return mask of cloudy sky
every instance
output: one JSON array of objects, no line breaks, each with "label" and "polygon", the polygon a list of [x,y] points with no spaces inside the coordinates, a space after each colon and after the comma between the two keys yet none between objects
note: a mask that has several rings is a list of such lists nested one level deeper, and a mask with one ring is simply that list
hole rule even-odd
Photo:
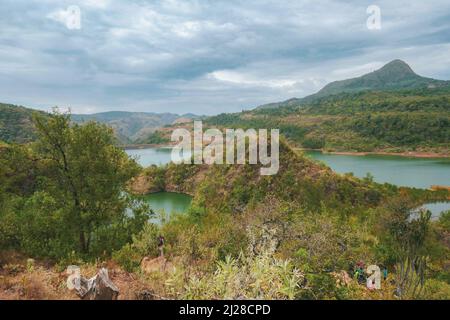
[{"label": "cloudy sky", "polygon": [[[360,75],[376,69],[393,59],[402,58],[419,74],[440,79],[450,79],[450,0],[425,1],[419,0],[380,1],[252,0],[161,0],[157,1],[131,0],[0,0],[0,101],[47,110],[53,106],[70,107],[73,113],[89,113],[116,110],[211,114],[240,111],[262,104],[303,96],[315,92],[328,82]],[[367,6],[377,4],[381,10],[381,30],[367,29]],[[72,16],[68,6],[79,6],[81,13],[81,29],[68,28],[68,20]]]}]

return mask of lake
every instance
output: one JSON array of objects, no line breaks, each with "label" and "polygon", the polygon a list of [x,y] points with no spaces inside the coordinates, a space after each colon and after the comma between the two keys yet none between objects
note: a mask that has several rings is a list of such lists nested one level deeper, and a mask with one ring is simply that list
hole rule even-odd
[{"label": "lake", "polygon": [[144,149],[131,149],[125,150],[128,155],[137,159],[137,162],[144,167],[147,167],[151,165],[163,165],[169,163],[171,160],[171,156],[172,148],[146,148]]},{"label": "lake", "polygon": [[167,192],[158,192],[160,193],[155,193],[144,196],[144,199],[148,201],[152,210],[157,214],[156,221],[163,224],[164,216],[168,218],[171,214],[178,213],[186,213],[191,205],[192,197],[188,195],[184,194]]},{"label": "lake", "polygon": [[[336,172],[341,173],[346,173],[353,172],[354,175],[362,178],[369,172],[373,175],[376,182],[382,183],[386,182],[400,186],[404,186],[420,188],[430,188],[431,185],[437,185],[450,186],[450,159],[409,158],[409,157],[373,155],[359,156],[326,154],[316,151],[309,151],[305,154],[312,158],[323,162]],[[134,157],[137,157],[137,161],[143,166],[167,164],[171,161],[171,148],[148,148],[146,149],[134,149],[126,150],[127,154]]]},{"label": "lake", "polygon": [[[442,185],[446,186],[450,185],[450,159],[442,159],[414,158],[395,156],[368,155],[364,156],[340,155],[326,154],[316,151],[309,151],[304,153],[312,158],[323,162],[333,170],[339,173],[346,173],[351,172],[358,177],[365,177],[369,171],[374,177],[374,180],[381,183],[387,182],[395,185],[422,188],[428,188],[432,185]],[[155,218],[157,222],[162,223],[160,216],[163,215],[169,216],[173,213],[185,213],[189,209],[192,199],[189,195],[165,192],[161,192],[145,196],[151,207],[159,217]],[[143,166],[156,165],[163,165],[171,162],[171,148],[148,148],[146,149],[134,149],[126,150],[127,154],[136,158],[139,163]],[[438,202],[424,205],[424,207],[432,212],[433,219],[437,219],[443,211],[450,210],[450,202]]]},{"label": "lake", "polygon": [[425,204],[418,208],[411,211],[411,214],[410,219],[414,220],[418,218],[419,216],[419,212],[424,209],[430,211],[431,213],[431,220],[438,220],[442,214],[443,213],[447,211],[450,211],[450,201],[446,201],[448,202],[439,202],[429,203]]},{"label": "lake", "polygon": [[450,211],[450,202],[437,202],[433,203],[429,203],[422,206],[421,208],[423,208],[430,211],[432,213],[432,217],[430,217],[434,220],[439,218],[443,212]]},{"label": "lake", "polygon": [[347,173],[351,172],[356,176],[362,178],[369,172],[373,175],[376,182],[383,183],[387,182],[395,185],[429,189],[431,185],[435,185],[450,186],[450,159],[440,158],[415,158],[396,156],[372,155],[359,156],[345,155],[324,154],[319,151],[309,151],[304,153],[312,158],[323,162],[333,170],[339,173]]},{"label": "lake", "polygon": [[[172,148],[170,147],[153,147],[155,148],[135,149],[129,149],[125,150],[128,155],[137,159],[138,163],[144,167],[152,165],[164,165],[171,162],[171,158]],[[190,157],[191,155],[189,152],[185,157]]]}]

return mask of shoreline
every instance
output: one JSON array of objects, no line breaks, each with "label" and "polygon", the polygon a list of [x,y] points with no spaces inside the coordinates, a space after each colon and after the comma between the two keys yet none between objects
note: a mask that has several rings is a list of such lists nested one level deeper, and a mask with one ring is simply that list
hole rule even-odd
[{"label": "shoreline", "polygon": [[140,149],[160,148],[169,148],[173,147],[169,144],[129,144],[131,145],[126,145],[118,146],[121,148],[125,150]]},{"label": "shoreline", "polygon": [[[376,155],[385,156],[393,156],[414,158],[435,159],[450,159],[450,154],[446,154],[429,152],[416,152],[412,151],[408,152],[400,152],[372,151],[365,152],[349,151],[327,151],[322,149],[300,148],[293,148],[294,150],[307,151],[315,151],[320,152],[324,154],[337,155],[360,156]],[[131,144],[129,145],[124,145],[119,147],[125,150],[136,149],[162,148],[170,148],[173,146],[169,144]]]},{"label": "shoreline", "polygon": [[361,156],[375,155],[386,156],[392,156],[405,157],[414,158],[445,159],[450,159],[450,154],[445,154],[429,152],[401,152],[397,153],[393,152],[378,151],[368,152],[364,152],[342,151],[328,151],[320,149],[296,148],[293,149],[304,151],[316,151],[320,152],[324,154],[338,155]]}]

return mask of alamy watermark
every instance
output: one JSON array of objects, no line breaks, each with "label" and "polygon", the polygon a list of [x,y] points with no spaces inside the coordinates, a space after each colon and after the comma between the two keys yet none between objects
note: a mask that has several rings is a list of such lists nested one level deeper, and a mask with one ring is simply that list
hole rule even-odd
[{"label": "alamy watermark", "polygon": [[171,137],[172,142],[177,142],[177,145],[172,149],[171,160],[177,164],[184,163],[193,164],[241,164],[262,165],[260,172],[261,175],[275,175],[279,169],[279,129],[271,129],[269,138],[267,129],[248,129],[244,131],[243,129],[225,129],[223,133],[220,129],[208,129],[204,131],[202,121],[194,121],[194,128],[193,132],[183,128],[179,128],[174,130]]},{"label": "alamy watermark", "polygon": [[61,9],[51,13],[46,17],[65,25],[67,29],[72,30],[80,30],[82,26],[81,21],[81,10],[79,6],[75,5],[69,5],[65,10]]},{"label": "alamy watermark", "polygon": [[72,5],[67,8],[68,15],[66,21],[66,27],[71,30],[77,30],[81,29],[81,10],[78,6],[74,5]]},{"label": "alamy watermark", "polygon": [[370,15],[367,20],[366,25],[369,30],[380,30],[381,28],[381,10],[379,6],[375,5],[371,5],[366,9],[366,13]]}]

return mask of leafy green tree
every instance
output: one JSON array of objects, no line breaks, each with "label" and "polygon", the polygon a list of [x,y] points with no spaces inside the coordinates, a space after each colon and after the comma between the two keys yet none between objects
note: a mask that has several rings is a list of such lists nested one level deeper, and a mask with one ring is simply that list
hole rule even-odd
[{"label": "leafy green tree", "polygon": [[[83,125],[71,124],[69,115],[55,112],[47,118],[37,114],[33,117],[37,131],[38,139],[35,148],[37,156],[45,166],[45,172],[41,178],[41,188],[53,199],[55,207],[60,209],[58,225],[66,225],[64,238],[77,239],[79,251],[84,254],[89,254],[95,240],[99,234],[109,228],[113,229],[116,224],[127,224],[127,209],[132,202],[125,192],[127,182],[139,172],[139,166],[127,156],[125,152],[114,145],[114,138],[112,129],[100,124],[92,122]],[[140,220],[144,220],[146,215],[141,211]]]}]

